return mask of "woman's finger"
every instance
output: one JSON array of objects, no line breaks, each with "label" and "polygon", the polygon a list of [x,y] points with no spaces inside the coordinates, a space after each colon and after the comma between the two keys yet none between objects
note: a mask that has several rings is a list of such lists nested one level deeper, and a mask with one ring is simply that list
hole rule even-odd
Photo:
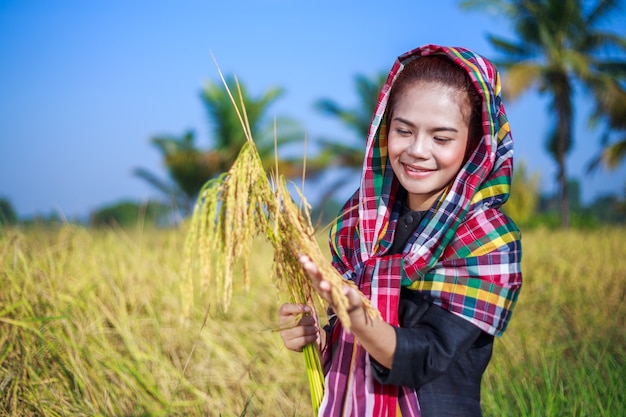
[{"label": "woman's finger", "polygon": [[302,314],[307,314],[311,313],[311,307],[305,304],[285,303],[279,309],[278,313],[280,318],[294,316]]},{"label": "woman's finger", "polygon": [[348,310],[353,310],[363,305],[362,299],[359,293],[353,288],[344,284],[343,291],[346,296],[348,300],[349,305]]},{"label": "woman's finger", "polygon": [[305,345],[317,340],[319,335],[318,327],[314,317],[310,315],[306,315],[301,317],[299,321],[294,326],[283,329],[280,333],[280,335],[286,347],[291,350],[300,351]]},{"label": "woman's finger", "polygon": [[325,301],[330,302],[331,298],[330,294],[331,286],[329,282],[323,278],[322,274],[317,266],[308,256],[304,255],[300,255],[299,259],[307,275],[311,281],[314,287],[318,293]]}]

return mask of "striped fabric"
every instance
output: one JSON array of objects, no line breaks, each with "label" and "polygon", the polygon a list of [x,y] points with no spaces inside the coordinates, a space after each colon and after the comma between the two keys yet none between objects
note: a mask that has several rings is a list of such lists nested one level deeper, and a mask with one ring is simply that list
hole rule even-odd
[{"label": "striped fabric", "polygon": [[[343,213],[331,229],[330,242],[334,266],[347,279],[353,280],[381,312],[384,319],[392,325],[398,326],[398,306],[400,290],[403,286],[421,293],[436,304],[469,321],[489,334],[499,335],[505,330],[521,286],[521,244],[518,228],[498,209],[508,198],[512,173],[513,143],[501,96],[499,75],[492,64],[474,52],[465,49],[427,45],[401,55],[395,63],[381,92],[368,137],[360,187],[344,207]],[[402,255],[385,255],[393,242],[398,210],[393,210],[399,185],[388,162],[385,112],[391,86],[404,66],[410,61],[429,54],[444,54],[466,71],[483,98],[483,136],[478,146],[452,183],[421,222],[417,232],[409,240],[410,246]],[[319,416],[420,416],[419,402],[414,388],[380,385],[372,378],[369,354],[336,322],[324,355],[326,374],[326,389]]]}]

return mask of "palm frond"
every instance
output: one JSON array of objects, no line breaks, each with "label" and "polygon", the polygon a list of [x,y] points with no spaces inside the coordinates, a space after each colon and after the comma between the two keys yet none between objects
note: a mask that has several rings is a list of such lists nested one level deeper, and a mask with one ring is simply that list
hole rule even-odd
[{"label": "palm frond", "polygon": [[176,189],[171,185],[159,178],[153,173],[144,168],[135,168],[133,171],[133,175],[137,176],[147,182],[155,188],[160,191],[167,195],[172,196],[176,196],[178,193]]},{"label": "palm frond", "polygon": [[626,159],[626,136],[622,136],[621,139],[614,143],[605,147],[602,151],[591,159],[587,165],[586,169],[587,173],[594,173],[600,166],[604,166],[609,171],[617,169],[622,162]]}]

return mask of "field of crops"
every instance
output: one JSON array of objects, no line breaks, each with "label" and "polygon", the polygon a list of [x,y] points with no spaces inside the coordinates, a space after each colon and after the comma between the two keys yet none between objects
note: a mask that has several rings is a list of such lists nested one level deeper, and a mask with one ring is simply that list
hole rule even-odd
[{"label": "field of crops", "polygon": [[[311,416],[311,408],[303,357],[284,348],[274,328],[278,306],[287,299],[276,289],[271,273],[272,252],[262,241],[252,254],[253,278],[248,292],[237,281],[229,311],[223,311],[212,281],[196,275],[190,283],[181,273],[186,230],[92,230],[69,225],[53,230],[28,230],[0,229],[0,416]],[[496,342],[494,356],[483,383],[483,407],[485,416],[619,416],[626,405],[626,227],[591,231],[526,231],[523,236],[524,287],[508,332]]]}]

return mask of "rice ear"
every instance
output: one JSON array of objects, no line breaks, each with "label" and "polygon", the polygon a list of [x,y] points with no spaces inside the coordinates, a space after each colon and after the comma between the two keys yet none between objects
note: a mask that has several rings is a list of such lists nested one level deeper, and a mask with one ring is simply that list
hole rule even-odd
[{"label": "rice ear", "polygon": [[[228,172],[206,183],[199,195],[190,224],[184,252],[184,269],[185,277],[183,314],[188,317],[194,305],[193,275],[199,273],[203,276],[202,287],[216,289],[221,299],[222,308],[227,312],[232,296],[234,266],[238,261],[243,263],[243,280],[246,288],[250,279],[247,263],[254,239],[261,234],[272,244],[274,251],[273,267],[278,288],[287,291],[293,303],[308,304],[316,311],[322,311],[325,307],[298,259],[301,254],[306,254],[315,262],[324,277],[331,285],[332,304],[344,327],[349,332],[351,323],[347,312],[348,302],[342,286],[349,285],[358,290],[356,286],[342,277],[325,258],[315,238],[315,231],[311,223],[310,206],[299,188],[294,187],[302,207],[297,206],[288,190],[285,178],[279,174],[277,162],[274,172],[266,173],[252,137],[240,88],[237,81],[240,102],[238,107],[220,70],[220,76],[236,110],[247,140]],[[312,344],[304,348],[314,410],[321,404],[323,389],[323,376],[317,348]],[[362,304],[369,318],[380,317],[379,311],[372,307],[368,299],[361,293]]]},{"label": "rice ear", "polygon": [[[347,311],[348,301],[342,290],[344,285],[356,286],[339,275],[325,258],[316,240],[310,216],[310,206],[299,188],[294,186],[295,191],[301,203],[301,207],[297,206],[288,191],[285,178],[279,174],[277,160],[274,172],[266,173],[252,136],[241,89],[236,77],[238,104],[231,92],[218,65],[219,74],[236,111],[247,140],[228,172],[217,179],[207,182],[196,203],[185,250],[185,272],[191,274],[191,266],[197,263],[205,278],[204,282],[213,287],[214,280],[222,294],[222,307],[227,311],[232,294],[233,268],[236,262],[243,262],[243,285],[247,286],[250,278],[247,263],[254,237],[264,235],[272,244],[275,252],[274,269],[279,282],[285,283],[295,302],[304,303],[314,301],[315,307],[320,308],[321,303],[297,258],[302,254],[306,254],[316,263],[322,274],[331,285],[333,307],[346,329],[350,330],[350,321]],[[380,314],[361,293],[362,303],[369,317],[376,317]],[[189,303],[193,303],[193,286],[189,285],[190,275],[188,275],[187,291],[192,293]]]}]

